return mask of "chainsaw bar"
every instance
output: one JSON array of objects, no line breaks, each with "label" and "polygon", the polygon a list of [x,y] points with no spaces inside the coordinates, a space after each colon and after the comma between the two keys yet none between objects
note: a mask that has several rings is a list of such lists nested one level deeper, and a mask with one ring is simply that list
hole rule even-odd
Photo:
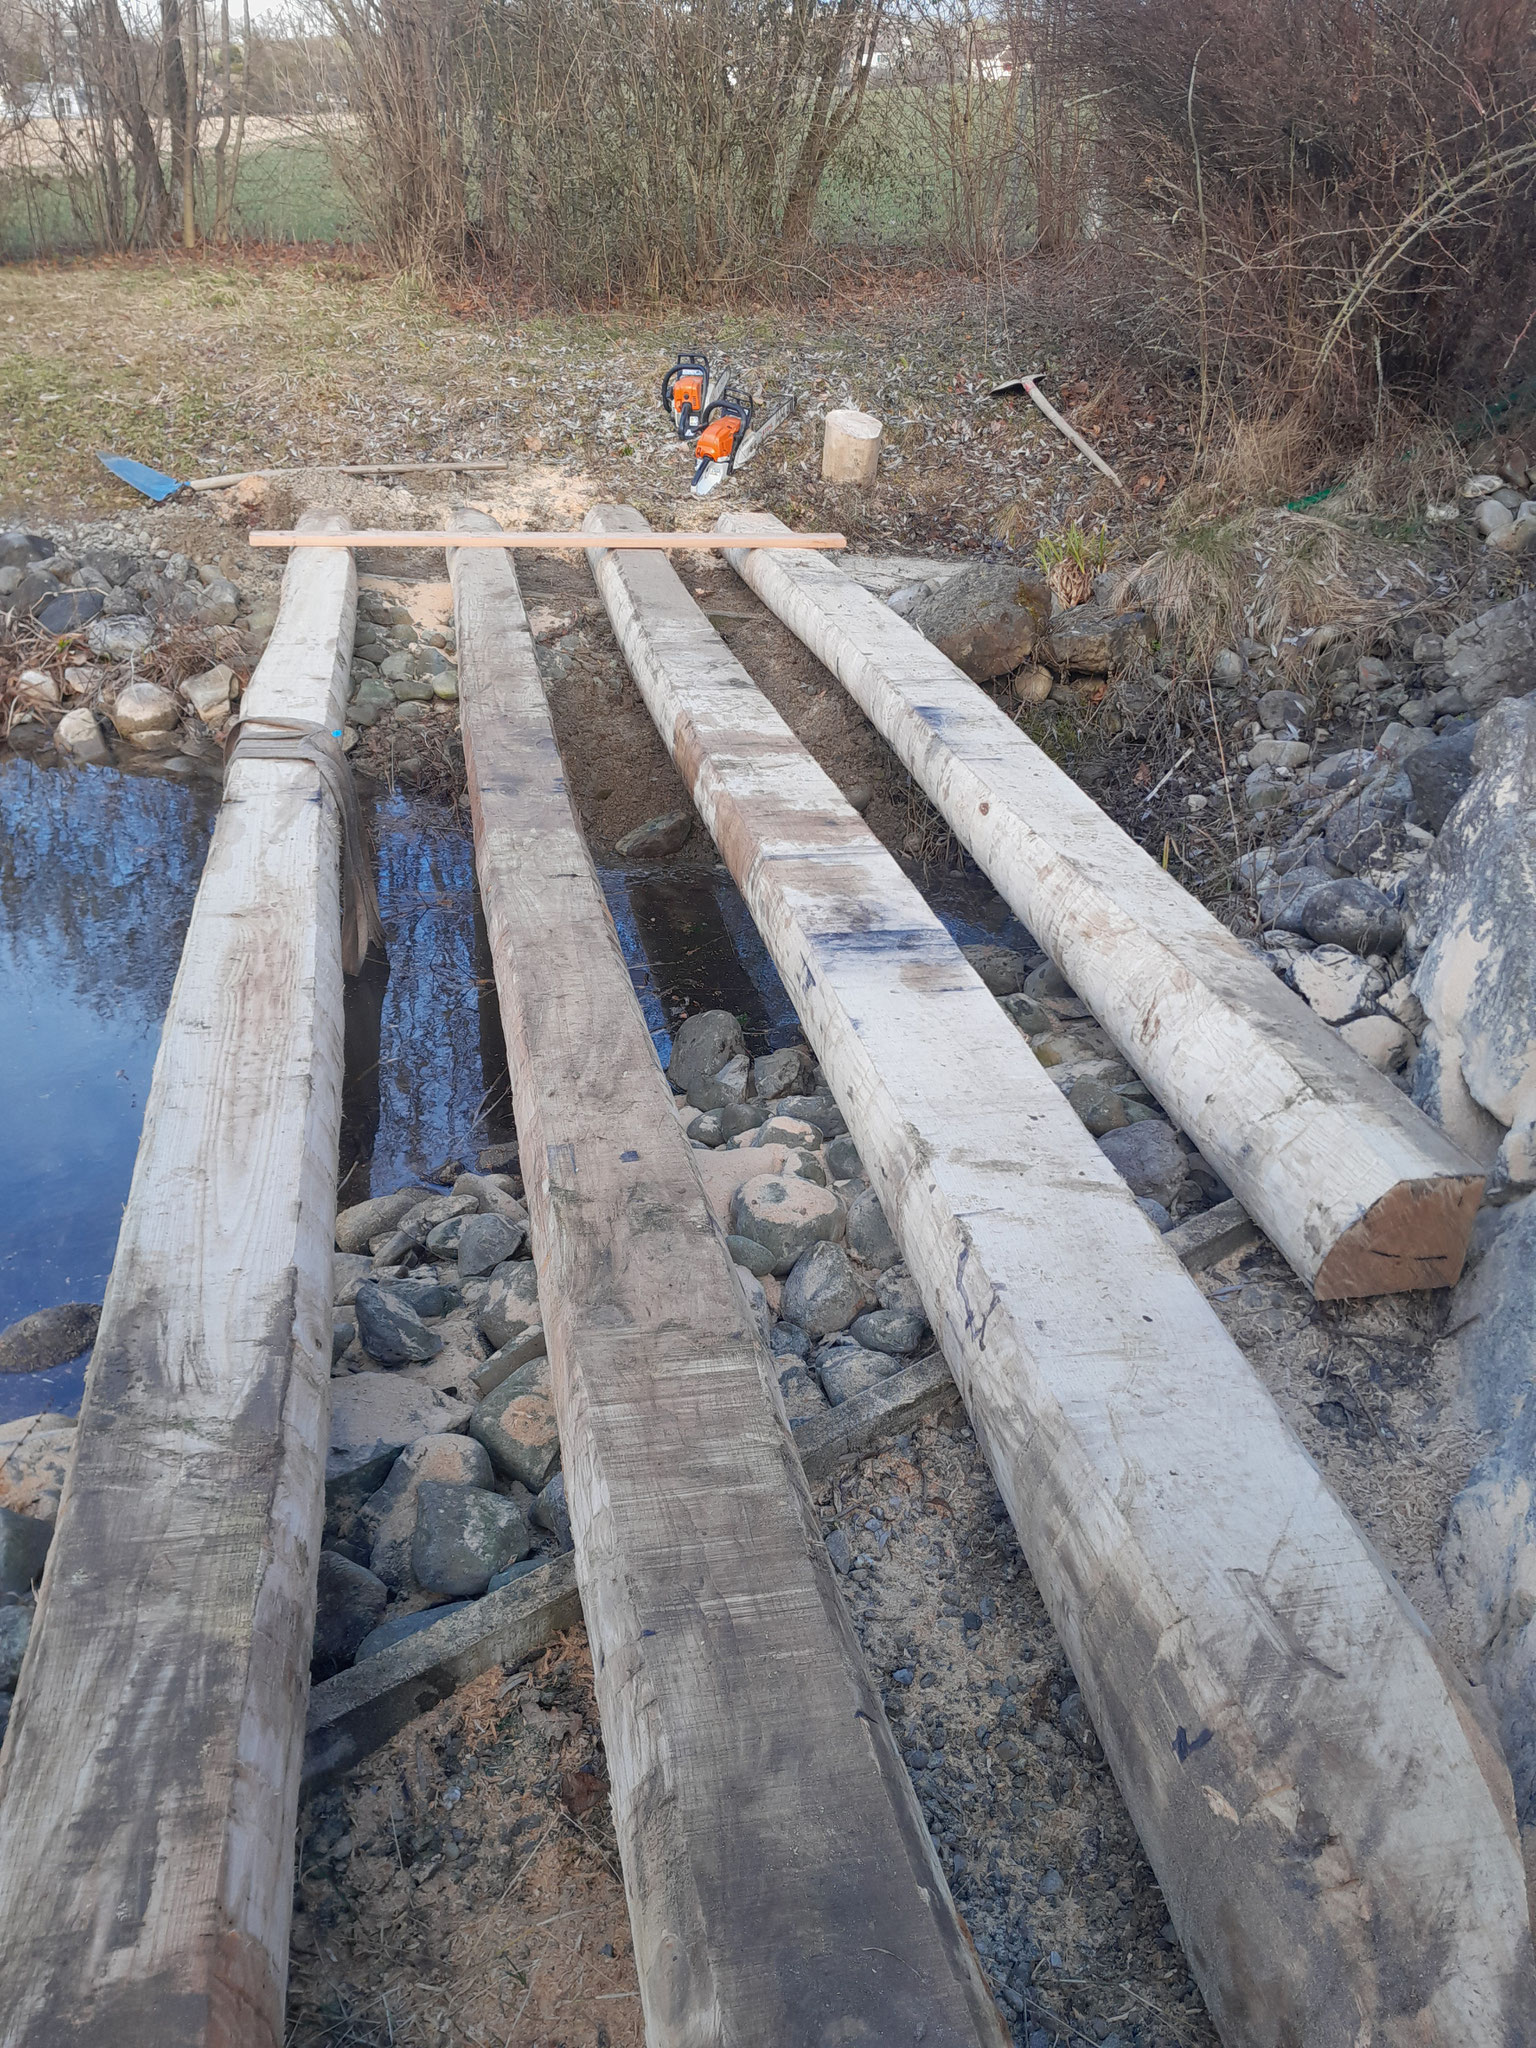
[{"label": "chainsaw bar", "polygon": [[697,497],[707,496],[723,481],[751,460],[765,439],[789,416],[797,404],[793,393],[779,400],[755,426],[752,400],[742,394],[727,391],[707,407],[694,443],[697,460],[690,493]]}]

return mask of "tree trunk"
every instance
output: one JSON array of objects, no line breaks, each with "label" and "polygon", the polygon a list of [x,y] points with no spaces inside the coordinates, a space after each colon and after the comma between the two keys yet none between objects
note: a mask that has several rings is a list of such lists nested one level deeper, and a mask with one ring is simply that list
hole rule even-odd
[{"label": "tree trunk", "polygon": [[161,235],[174,235],[175,216],[184,208],[183,193],[191,171],[188,160],[187,81],[182,41],[182,0],[160,0],[162,92],[170,143],[169,203],[161,222]]}]

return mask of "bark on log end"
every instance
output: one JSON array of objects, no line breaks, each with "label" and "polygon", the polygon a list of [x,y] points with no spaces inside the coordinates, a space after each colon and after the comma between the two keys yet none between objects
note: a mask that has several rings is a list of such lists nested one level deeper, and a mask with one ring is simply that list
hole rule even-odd
[{"label": "bark on log end", "polygon": [[1460,1277],[1472,1225],[1480,1204],[1484,1185],[1482,1176],[1449,1176],[1400,1183],[1373,1205],[1331,1248],[1315,1276],[1313,1291],[1318,1300],[1353,1298],[1418,1289],[1453,1287]]}]

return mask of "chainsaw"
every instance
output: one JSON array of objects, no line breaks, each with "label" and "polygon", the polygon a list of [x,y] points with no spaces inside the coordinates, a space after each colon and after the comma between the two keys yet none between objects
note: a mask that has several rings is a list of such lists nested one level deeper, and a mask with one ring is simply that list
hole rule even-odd
[{"label": "chainsaw", "polygon": [[795,400],[792,395],[779,400],[754,426],[755,410],[751,397],[728,389],[723,395],[706,403],[694,441],[696,464],[690,490],[695,497],[704,497],[751,459],[763,441],[794,409]]},{"label": "chainsaw", "polygon": [[690,440],[699,432],[706,408],[716,396],[724,379],[724,373],[718,380],[712,376],[708,357],[701,350],[681,350],[676,361],[663,380],[661,398],[663,409],[671,419],[679,440]]}]

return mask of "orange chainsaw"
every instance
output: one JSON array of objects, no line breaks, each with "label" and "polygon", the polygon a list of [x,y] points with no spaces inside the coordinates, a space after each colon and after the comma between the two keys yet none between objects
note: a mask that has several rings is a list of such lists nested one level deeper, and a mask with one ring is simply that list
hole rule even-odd
[{"label": "orange chainsaw", "polygon": [[751,459],[763,441],[794,409],[795,400],[792,395],[777,402],[754,427],[754,402],[745,394],[730,390],[705,404],[694,441],[696,464],[691,486],[692,495],[704,497]]},{"label": "orange chainsaw", "polygon": [[708,356],[697,350],[680,351],[676,361],[663,380],[661,398],[663,410],[669,415],[679,440],[691,440],[700,430],[706,408],[716,396],[724,379],[712,377]]}]

